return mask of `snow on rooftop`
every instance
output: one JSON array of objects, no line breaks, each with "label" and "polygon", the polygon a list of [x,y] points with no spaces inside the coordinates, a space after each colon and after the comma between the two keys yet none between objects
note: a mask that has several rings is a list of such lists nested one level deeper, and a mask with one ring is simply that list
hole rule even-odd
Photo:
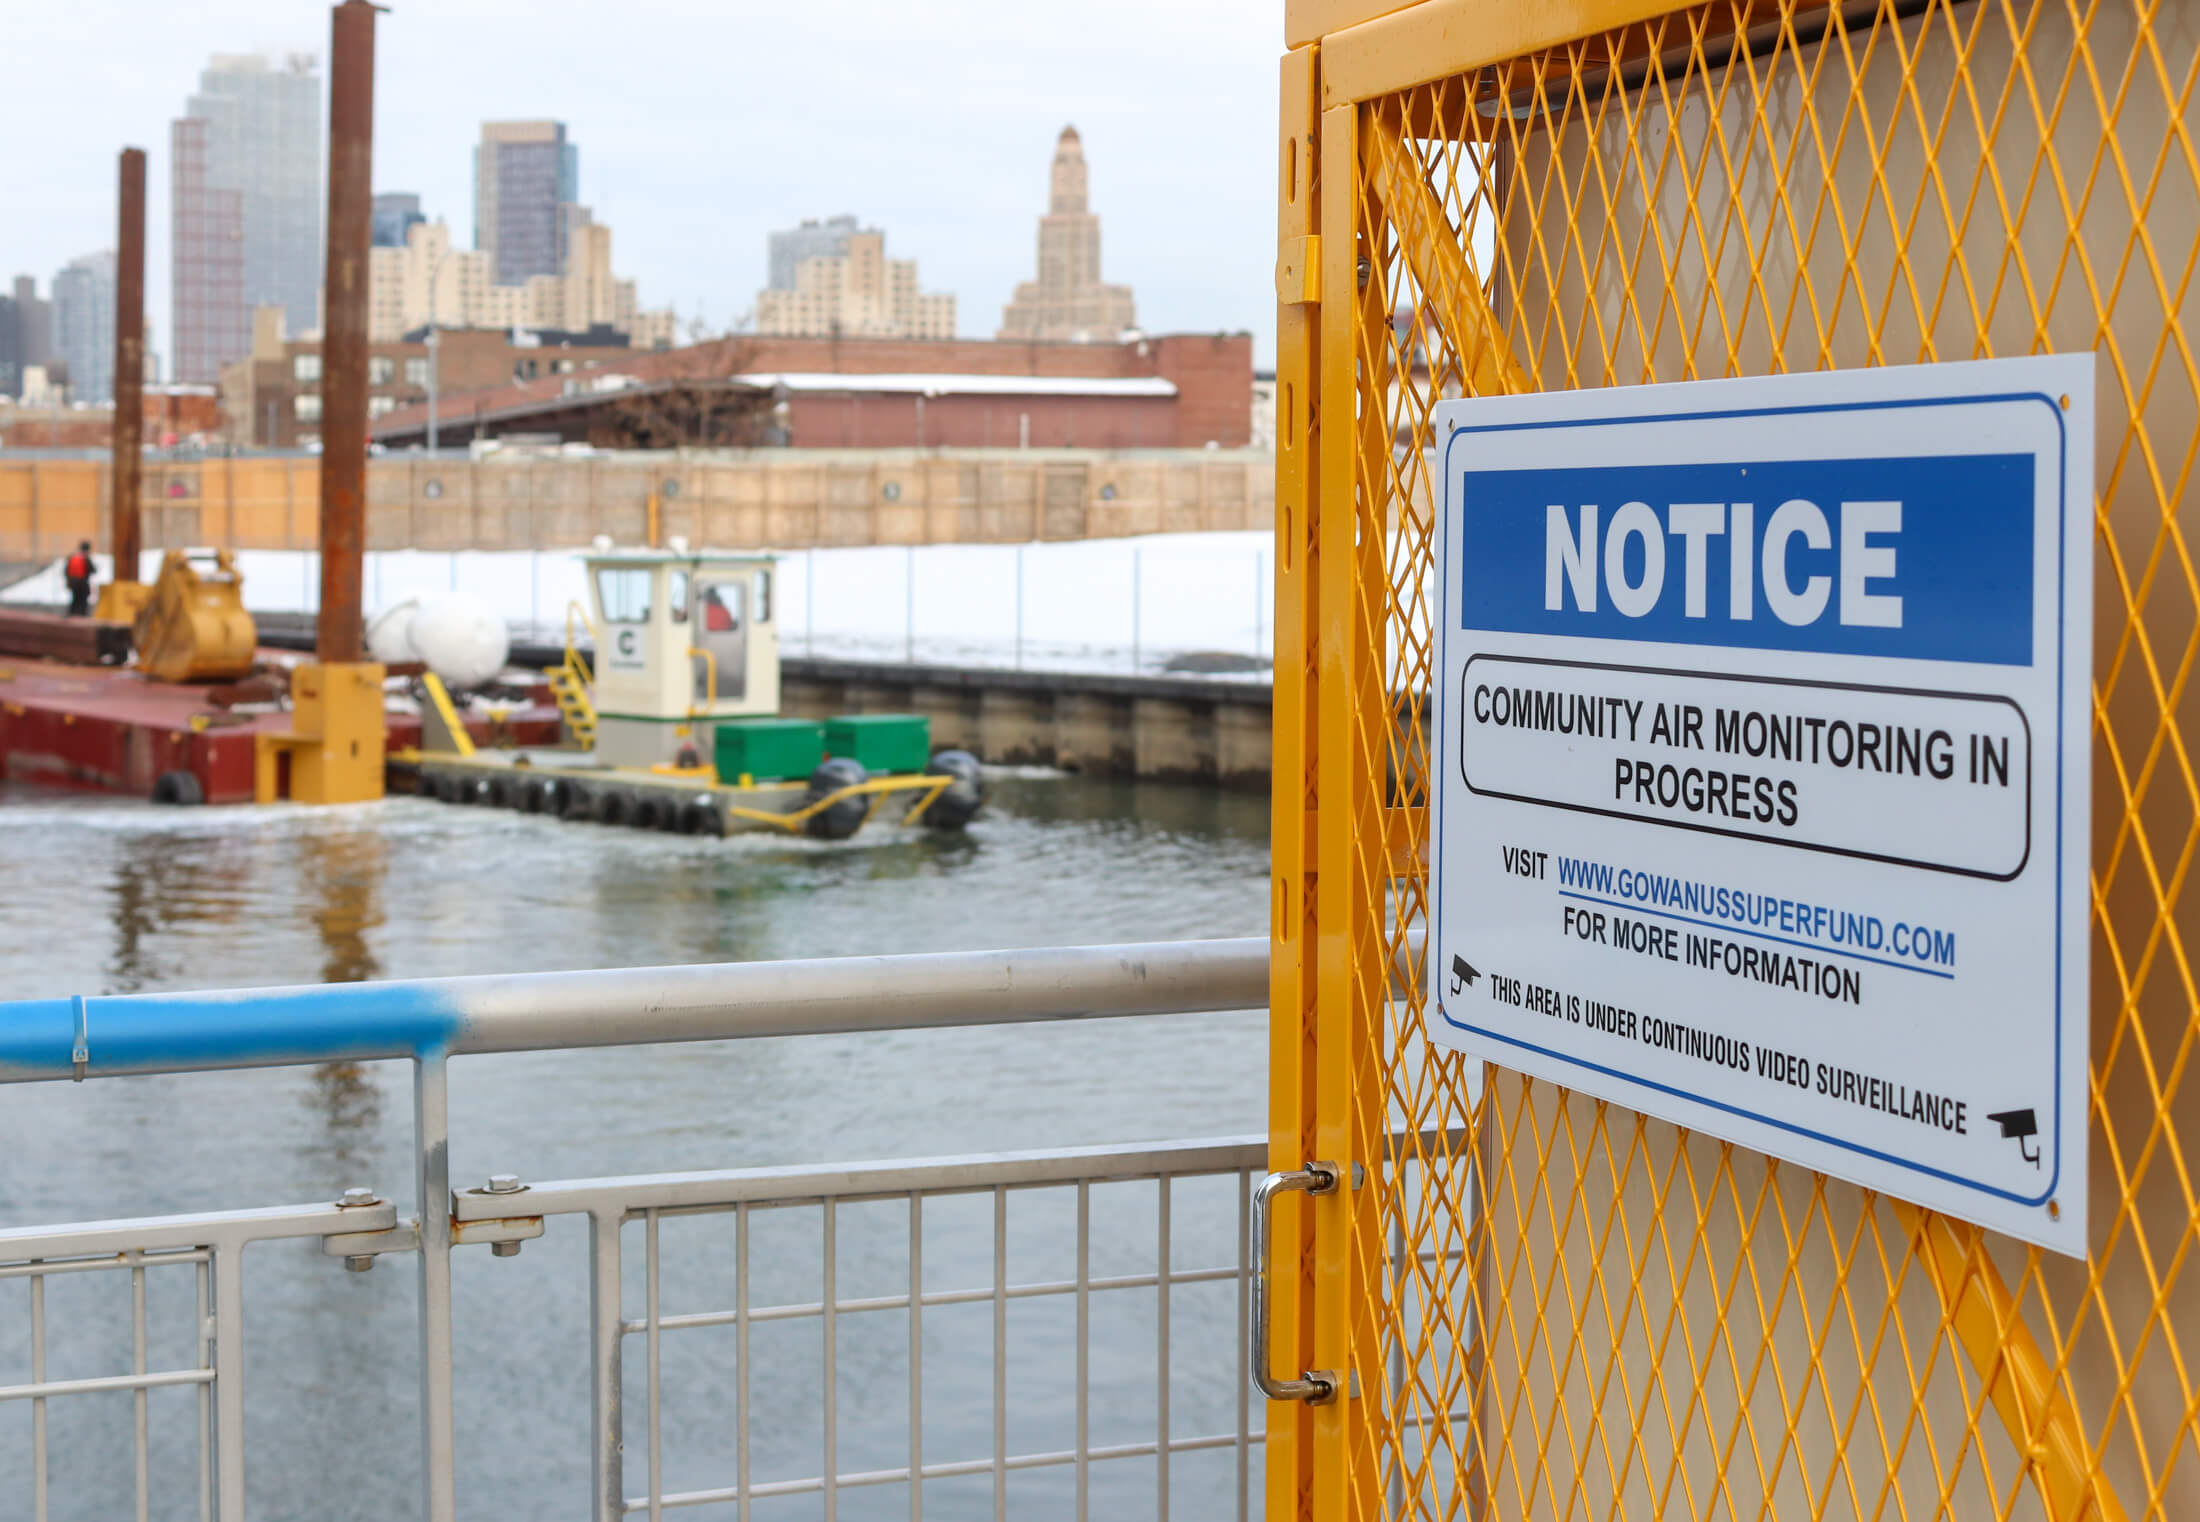
[{"label": "snow on rooftop", "polygon": [[1173,382],[1157,377],[1097,377],[1005,375],[945,373],[754,372],[732,375],[733,382],[768,389],[784,386],[790,392],[842,393],[858,391],[932,395],[1049,395],[1091,397],[1175,397],[1179,390]]}]

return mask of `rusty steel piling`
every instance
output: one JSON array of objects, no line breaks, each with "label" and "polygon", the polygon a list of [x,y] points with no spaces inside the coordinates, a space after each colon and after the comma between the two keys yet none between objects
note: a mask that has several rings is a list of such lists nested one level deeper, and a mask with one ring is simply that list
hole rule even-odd
[{"label": "rusty steel piling", "polygon": [[333,8],[322,389],[323,395],[320,513],[321,580],[317,646],[322,663],[357,663],[365,658],[362,583],[368,416],[368,271],[371,230],[373,98],[376,7],[365,0],[346,0]]},{"label": "rusty steel piling", "polygon": [[147,155],[141,148],[125,148],[119,156],[119,199],[117,253],[110,528],[114,583],[138,583],[142,538],[140,513],[143,433],[145,228]]}]

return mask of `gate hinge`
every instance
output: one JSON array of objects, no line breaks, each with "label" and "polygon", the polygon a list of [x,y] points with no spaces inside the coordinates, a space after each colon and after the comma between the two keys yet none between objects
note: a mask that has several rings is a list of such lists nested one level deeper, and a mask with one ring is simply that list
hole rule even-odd
[{"label": "gate hinge", "polygon": [[1277,295],[1282,304],[1318,304],[1321,299],[1321,239],[1319,235],[1306,235],[1283,239],[1276,270]]}]

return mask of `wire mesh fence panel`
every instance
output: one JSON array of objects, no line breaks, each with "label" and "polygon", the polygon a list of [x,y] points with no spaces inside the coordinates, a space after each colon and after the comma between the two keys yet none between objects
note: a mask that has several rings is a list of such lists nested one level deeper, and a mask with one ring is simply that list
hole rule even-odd
[{"label": "wire mesh fence panel", "polygon": [[[2185,876],[2200,838],[2200,792],[2185,742],[2200,593],[2183,522],[2200,416],[2200,377],[2186,330],[2200,230],[2200,161],[2190,140],[2200,9],[2186,0],[1772,0],[1474,8],[1431,1],[1324,31],[1319,7],[1284,75],[1278,506],[1278,1151],[1368,1160],[1369,1186],[1340,1201],[1334,1237],[1294,1225],[1309,1265],[1300,1302],[1279,1299],[1283,1347],[1343,1359],[1362,1391],[1336,1413],[1273,1418],[1271,1492],[1315,1516],[2168,1518],[2200,1515],[2200,1393],[2189,1359],[2200,1281],[2187,1262],[2200,1222],[2189,1154],[2200,1139]],[[1388,976],[1427,921],[1427,860],[1413,848],[1430,792],[1432,409],[1461,396],[2089,350],[2098,356],[2090,1261],[2066,1260],[1797,1168],[1432,1048],[1418,974],[1394,1000]],[[1384,1134],[1457,1128],[1472,1138],[1378,1166]]]}]

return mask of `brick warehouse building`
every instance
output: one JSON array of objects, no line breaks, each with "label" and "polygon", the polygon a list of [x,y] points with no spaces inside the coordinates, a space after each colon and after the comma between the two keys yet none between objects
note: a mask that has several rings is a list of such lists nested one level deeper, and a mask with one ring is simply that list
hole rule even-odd
[{"label": "brick warehouse building", "polygon": [[[221,403],[233,443],[262,448],[295,448],[319,441],[322,394],[321,345],[319,338],[289,339],[262,332],[250,357],[222,369]],[[559,376],[630,354],[626,335],[604,328],[583,333],[446,327],[439,332],[437,378],[439,393],[473,394],[537,377]],[[368,375],[370,420],[411,405],[425,406],[430,361],[424,333],[413,333],[403,340],[371,343]]]},{"label": "brick warehouse building", "polygon": [[[474,438],[524,434],[613,447],[748,446],[782,443],[798,448],[997,447],[1175,448],[1246,445],[1251,433],[1252,345],[1247,334],[1171,334],[1107,344],[978,340],[850,340],[739,336],[681,349],[613,356],[563,375],[442,397],[439,441],[456,447]],[[374,420],[375,441],[397,449],[425,442],[426,407],[400,407]]]},{"label": "brick warehouse building", "polygon": [[[62,407],[25,407],[0,400],[0,449],[42,449],[107,450],[112,446],[114,410],[111,403]],[[142,438],[148,446],[161,448],[215,442],[221,428],[222,414],[214,387],[179,384],[145,385],[142,397]]]}]

